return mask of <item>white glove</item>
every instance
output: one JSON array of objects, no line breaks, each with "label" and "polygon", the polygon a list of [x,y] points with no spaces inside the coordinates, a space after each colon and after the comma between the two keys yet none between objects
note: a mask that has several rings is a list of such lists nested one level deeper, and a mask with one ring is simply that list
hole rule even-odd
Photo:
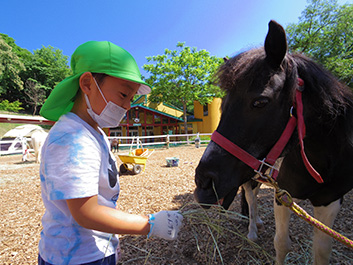
[{"label": "white glove", "polygon": [[168,240],[175,240],[182,224],[182,222],[183,216],[177,211],[160,211],[160,212],[153,214],[149,214],[150,231],[148,235],[148,238],[155,236]]}]

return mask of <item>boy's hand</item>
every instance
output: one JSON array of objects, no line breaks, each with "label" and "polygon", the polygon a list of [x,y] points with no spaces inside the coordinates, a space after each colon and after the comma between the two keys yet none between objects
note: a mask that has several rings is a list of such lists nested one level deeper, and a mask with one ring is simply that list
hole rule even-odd
[{"label": "boy's hand", "polygon": [[153,214],[149,214],[150,231],[148,235],[148,238],[155,236],[168,240],[174,240],[176,239],[182,223],[183,216],[177,211],[160,211],[160,212]]}]

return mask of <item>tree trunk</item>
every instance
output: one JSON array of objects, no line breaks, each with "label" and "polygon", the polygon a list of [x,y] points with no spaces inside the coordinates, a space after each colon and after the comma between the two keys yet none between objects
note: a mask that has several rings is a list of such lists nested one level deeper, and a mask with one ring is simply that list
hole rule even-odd
[{"label": "tree trunk", "polygon": [[36,114],[37,110],[37,104],[34,105],[33,116]]}]

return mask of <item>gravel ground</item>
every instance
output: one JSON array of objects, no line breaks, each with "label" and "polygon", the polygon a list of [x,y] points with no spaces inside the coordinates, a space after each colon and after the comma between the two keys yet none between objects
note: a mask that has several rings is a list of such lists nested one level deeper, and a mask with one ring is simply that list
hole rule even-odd
[{"label": "gravel ground", "polygon": [[[194,179],[194,171],[206,147],[196,149],[193,145],[168,149],[158,149],[148,158],[145,172],[135,175],[124,175],[120,177],[121,187],[121,194],[118,201],[120,209],[131,213],[146,214],[165,210],[180,209],[185,213],[184,224],[177,241],[170,242],[158,239],[147,240],[145,236],[121,236],[122,258],[118,264],[273,264],[274,251],[273,244],[274,228],[273,205],[273,191],[267,188],[261,188],[259,196],[259,211],[264,222],[266,229],[260,233],[257,244],[246,241],[247,227],[247,222],[246,218],[239,216],[239,196],[232,204],[229,212],[225,213],[216,208],[206,212],[202,211],[193,201]],[[36,264],[37,254],[37,246],[41,229],[41,224],[40,220],[44,212],[40,196],[39,165],[34,163],[34,156],[28,162],[21,162],[21,155],[0,157],[0,264]],[[291,228],[292,250],[287,259],[288,264],[311,264],[311,245],[312,227],[292,214],[291,221]],[[349,238],[353,238],[352,213],[353,191],[346,195],[344,203],[335,224],[334,229],[340,232]],[[334,242],[331,264],[353,264],[353,251],[340,243]],[[180,159],[178,167],[166,167],[165,157],[175,156]],[[313,208],[305,201],[299,204],[311,214]]]}]

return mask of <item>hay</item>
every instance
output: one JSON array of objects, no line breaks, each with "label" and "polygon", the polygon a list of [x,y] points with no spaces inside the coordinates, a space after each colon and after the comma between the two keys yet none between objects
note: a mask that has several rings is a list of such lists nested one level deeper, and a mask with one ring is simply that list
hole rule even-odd
[{"label": "hay", "polygon": [[[225,264],[220,249],[220,244],[224,244],[223,241],[230,242],[230,239],[236,239],[243,242],[236,247],[241,251],[246,250],[249,256],[252,260],[261,262],[255,264],[272,263],[275,261],[271,254],[270,254],[258,244],[249,240],[241,230],[242,222],[248,221],[248,217],[242,215],[236,212],[227,210],[218,205],[207,205],[189,204],[189,205],[182,207],[180,211],[188,223],[190,225],[197,243],[197,248],[201,253],[201,246],[200,242],[205,240],[208,242],[206,247],[204,249],[203,254],[206,258],[206,264],[211,264],[216,261],[219,264]],[[197,209],[184,210],[187,206],[192,206]],[[204,206],[209,209],[205,210],[199,206]]]},{"label": "hay", "polygon": [[[259,190],[259,212],[267,231],[259,233],[259,241],[255,244],[246,240],[248,220],[240,215],[239,196],[228,211],[222,212],[220,208],[213,206],[207,212],[194,202],[193,192],[195,188],[194,175],[195,169],[206,147],[197,148],[193,146],[156,150],[147,160],[146,171],[137,175],[124,175],[120,177],[121,193],[118,203],[121,210],[128,212],[140,214],[146,214],[164,210],[174,210],[179,209],[185,216],[182,229],[179,234],[178,240],[172,242],[154,238],[147,240],[145,236],[120,236],[122,257],[118,264],[187,264],[194,265],[203,264],[273,264],[273,258],[275,254],[273,246],[273,238],[275,230],[273,212],[273,190],[265,187]],[[38,244],[41,228],[41,220],[44,210],[40,195],[40,182],[38,174],[39,166],[34,163],[34,159],[26,163],[21,163],[21,156],[0,157],[0,264],[37,264]],[[308,224],[292,214],[290,226],[292,243],[292,251],[287,257],[288,264],[311,264],[311,243],[312,229]],[[353,221],[351,209],[353,209],[353,192],[349,192],[345,198],[342,209],[337,218],[334,228],[349,238],[353,238]],[[353,264],[353,251],[341,244],[334,242],[331,264]],[[167,167],[165,157],[179,157],[179,167]],[[308,212],[313,213],[307,201],[300,203]]]}]

